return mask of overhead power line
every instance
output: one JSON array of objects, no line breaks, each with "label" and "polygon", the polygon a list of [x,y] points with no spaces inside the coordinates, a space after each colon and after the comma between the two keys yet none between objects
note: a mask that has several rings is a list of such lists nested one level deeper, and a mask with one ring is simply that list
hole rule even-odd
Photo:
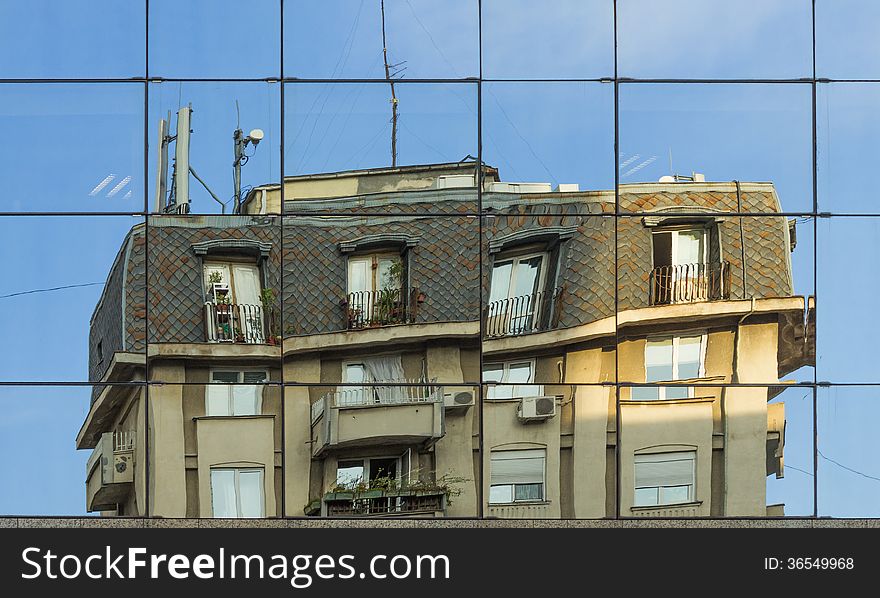
[{"label": "overhead power line", "polygon": [[104,282],[94,282],[90,283],[67,285],[49,288],[37,289],[22,291],[4,295],[0,295],[0,299],[32,294],[57,291],[67,289],[88,287],[93,286],[104,285]]}]

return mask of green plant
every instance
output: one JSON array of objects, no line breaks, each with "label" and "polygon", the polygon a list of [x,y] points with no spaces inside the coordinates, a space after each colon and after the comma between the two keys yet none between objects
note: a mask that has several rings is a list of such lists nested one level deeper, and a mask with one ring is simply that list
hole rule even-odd
[{"label": "green plant", "polygon": [[264,308],[271,309],[275,305],[276,297],[276,292],[271,288],[266,288],[261,291],[261,301]]},{"label": "green plant", "polygon": [[214,271],[209,275],[208,282],[211,284],[218,284],[223,282],[222,278],[222,274],[218,271]]},{"label": "green plant", "polygon": [[268,315],[269,336],[273,339],[272,343],[277,343],[280,339],[278,336],[278,330],[277,313],[275,308],[276,298],[277,296],[275,290],[271,288],[266,288],[261,291],[261,301],[264,312]]}]

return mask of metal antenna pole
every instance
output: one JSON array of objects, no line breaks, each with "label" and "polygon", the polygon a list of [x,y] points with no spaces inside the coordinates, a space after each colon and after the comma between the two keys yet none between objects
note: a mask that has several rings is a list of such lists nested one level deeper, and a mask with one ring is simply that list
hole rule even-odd
[{"label": "metal antenna pole", "polygon": [[384,0],[380,0],[381,14],[383,51],[384,65],[386,78],[389,82],[391,91],[392,121],[392,132],[391,147],[392,167],[396,167],[397,155],[397,132],[398,110],[398,100],[396,97],[394,82],[390,74],[390,68],[388,58],[385,24],[385,19]]},{"label": "metal antenna pole", "polygon": [[240,211],[241,195],[241,167],[246,143],[241,129],[237,128],[234,132],[233,136],[234,142],[234,161],[233,165],[234,175],[234,198],[233,213],[237,215]]}]

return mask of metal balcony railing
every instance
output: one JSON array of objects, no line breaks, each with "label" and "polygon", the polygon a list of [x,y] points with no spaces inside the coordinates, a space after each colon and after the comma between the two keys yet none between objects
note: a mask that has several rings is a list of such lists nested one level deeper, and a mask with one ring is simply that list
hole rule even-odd
[{"label": "metal balcony railing", "polygon": [[558,287],[547,291],[540,291],[530,294],[507,298],[489,303],[486,307],[485,326],[486,336],[492,337],[524,334],[543,331],[554,328],[558,325],[559,303],[562,296],[562,288]]},{"label": "metal balcony railing", "polygon": [[[320,400],[324,403],[324,407],[348,407],[374,405],[386,405],[420,403],[443,402],[442,387],[434,384],[436,380],[388,380],[362,386],[344,387],[325,393]],[[319,413],[313,405],[312,417]]]},{"label": "metal balcony railing", "polygon": [[355,329],[409,323],[413,321],[415,315],[413,306],[416,302],[407,297],[403,289],[382,289],[374,291],[358,291],[349,293],[342,302],[346,315],[347,329]]},{"label": "metal balcony railing", "polygon": [[132,430],[127,430],[125,431],[117,431],[113,432],[113,451],[129,451],[134,449],[135,441],[135,432]]},{"label": "metal balcony railing", "polygon": [[730,267],[728,262],[722,261],[715,263],[700,263],[658,266],[652,270],[650,278],[649,300],[651,305],[657,305],[692,302],[722,300],[730,297]]},{"label": "metal balcony railing", "polygon": [[371,497],[354,496],[350,497],[341,497],[335,494],[329,494],[323,499],[326,507],[326,516],[332,517],[402,515],[408,513],[445,512],[446,504],[446,494],[440,491],[434,492],[419,492],[402,490],[398,492],[392,492],[382,496]]},{"label": "metal balcony railing", "polygon": [[205,318],[206,338],[207,342],[231,342],[236,343],[259,344],[266,342],[265,323],[262,305],[230,304],[206,302],[205,307]]}]

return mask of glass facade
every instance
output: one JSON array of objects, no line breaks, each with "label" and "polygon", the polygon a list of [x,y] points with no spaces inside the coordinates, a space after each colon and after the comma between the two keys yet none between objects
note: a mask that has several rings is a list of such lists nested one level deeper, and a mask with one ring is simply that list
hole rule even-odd
[{"label": "glass facade", "polygon": [[722,7],[694,0],[559,0],[543,3],[479,0],[189,2],[153,2],[34,2],[0,7],[0,48],[19,58],[0,64],[0,124],[10,137],[0,151],[7,194],[0,208],[0,407],[0,515],[166,517],[464,517],[546,519],[876,517],[880,451],[872,433],[880,411],[873,317],[880,213],[871,179],[878,69],[871,26],[880,16],[870,2],[752,1]]}]

